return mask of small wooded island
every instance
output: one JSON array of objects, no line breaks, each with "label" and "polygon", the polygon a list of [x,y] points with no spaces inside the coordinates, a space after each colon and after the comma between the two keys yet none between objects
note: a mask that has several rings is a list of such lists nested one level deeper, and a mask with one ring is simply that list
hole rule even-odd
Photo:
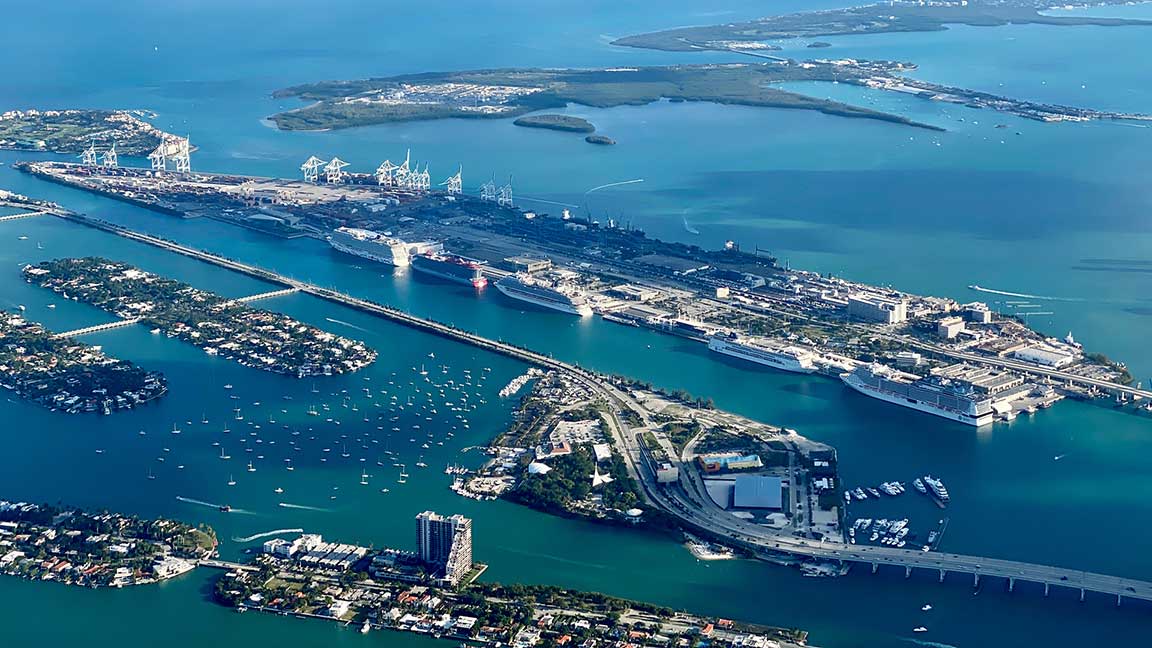
[{"label": "small wooded island", "polygon": [[512,123],[517,126],[562,131],[566,132],[591,133],[596,130],[595,126],[586,120],[578,117],[554,114],[542,114],[540,115],[530,115],[518,118]]},{"label": "small wooded island", "polygon": [[596,127],[590,122],[582,118],[572,116],[553,114],[523,116],[514,120],[513,124],[518,126],[576,133],[588,133],[584,141],[590,144],[601,145],[615,145],[615,140],[604,135],[595,134]]}]

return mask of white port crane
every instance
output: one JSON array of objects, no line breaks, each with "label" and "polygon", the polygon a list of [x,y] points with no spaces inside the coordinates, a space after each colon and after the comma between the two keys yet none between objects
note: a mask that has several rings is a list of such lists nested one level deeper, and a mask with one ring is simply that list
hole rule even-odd
[{"label": "white port crane", "polygon": [[308,158],[301,166],[300,168],[303,173],[304,181],[309,182],[314,184],[318,182],[319,173],[319,169],[325,165],[325,161],[313,155]]},{"label": "white port crane", "polygon": [[455,175],[451,176],[439,185],[446,187],[446,193],[450,195],[458,195],[462,193],[462,165]]},{"label": "white port crane", "polygon": [[342,183],[348,174],[342,170],[350,164],[336,157],[335,157],[327,163],[324,168],[326,181],[329,184],[338,184]]}]

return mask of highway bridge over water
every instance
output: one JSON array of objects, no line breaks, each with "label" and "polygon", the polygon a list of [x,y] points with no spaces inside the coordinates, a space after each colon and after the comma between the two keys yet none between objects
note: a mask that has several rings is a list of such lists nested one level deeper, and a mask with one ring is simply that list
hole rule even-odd
[{"label": "highway bridge over water", "polygon": [[[54,334],[54,338],[67,338],[90,334],[134,325],[143,322],[142,317],[124,319]],[[294,287],[281,289],[230,300],[234,303],[245,304],[250,302],[292,294],[299,291]]]},{"label": "highway bridge over water", "polygon": [[1042,584],[1047,594],[1052,586],[1077,589],[1082,599],[1088,591],[1116,597],[1117,605],[1125,598],[1152,601],[1152,582],[1033,563],[958,554],[846,544],[780,534],[735,517],[708,503],[687,477],[674,486],[659,485],[640,457],[639,445],[618,418],[620,409],[629,409],[646,419],[648,414],[640,404],[605,378],[582,368],[536,352],[412,315],[400,310],[278,274],[253,266],[60,209],[56,214],[82,224],[222,267],[429,332],[549,369],[566,372],[605,397],[613,405],[607,425],[628,462],[629,470],[642,486],[648,503],[672,515],[687,527],[758,554],[775,553],[836,562],[870,565],[874,571],[883,565],[904,568],[906,576],[920,569],[936,573],[942,582],[949,572],[971,575],[975,584],[988,577],[1003,578],[1012,590],[1019,581]]}]

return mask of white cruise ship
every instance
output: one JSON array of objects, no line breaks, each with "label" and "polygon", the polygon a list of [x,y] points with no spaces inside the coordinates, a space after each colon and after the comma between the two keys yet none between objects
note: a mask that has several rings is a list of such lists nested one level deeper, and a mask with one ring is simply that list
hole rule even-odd
[{"label": "white cruise ship", "polygon": [[880,364],[865,364],[857,367],[854,371],[841,374],[842,381],[854,390],[871,397],[973,426],[982,426],[993,422],[996,413],[991,399],[975,392],[969,384],[933,376],[925,378],[897,371]]},{"label": "white cruise ship", "polygon": [[371,230],[342,227],[335,230],[329,238],[330,246],[342,252],[399,267],[406,267],[410,264],[412,255],[440,250],[440,244],[428,242],[409,243]]},{"label": "white cruise ship", "polygon": [[508,276],[496,282],[495,287],[506,296],[547,308],[581,316],[591,316],[592,311],[583,293],[577,289],[550,282],[521,273]]},{"label": "white cruise ship", "polygon": [[816,357],[813,353],[804,349],[764,338],[743,337],[734,335],[716,335],[709,339],[708,348],[712,351],[785,371],[803,373],[814,373],[818,368],[814,361]]}]

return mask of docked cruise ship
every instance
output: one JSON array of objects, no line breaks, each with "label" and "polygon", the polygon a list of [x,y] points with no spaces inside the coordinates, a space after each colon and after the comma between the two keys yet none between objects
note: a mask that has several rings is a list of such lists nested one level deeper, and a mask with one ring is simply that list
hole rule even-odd
[{"label": "docked cruise ship", "polygon": [[329,238],[330,246],[342,252],[399,267],[409,267],[412,255],[439,251],[442,247],[439,243],[425,242],[409,243],[371,230],[342,227],[335,230]]},{"label": "docked cruise ship", "polygon": [[897,371],[880,364],[859,365],[853,372],[841,374],[842,381],[853,389],[868,396],[913,409],[974,426],[980,426],[992,423],[996,415],[992,400],[975,392],[970,385],[936,376],[924,378]]},{"label": "docked cruise ship", "polygon": [[816,357],[813,353],[804,349],[764,338],[745,337],[730,334],[713,336],[709,339],[708,348],[712,351],[789,372],[814,373],[818,368],[814,361]]},{"label": "docked cruise ship", "polygon": [[455,255],[444,253],[424,253],[412,255],[411,259],[412,269],[418,272],[458,283],[468,284],[476,288],[484,288],[488,283],[481,271],[482,262]]},{"label": "docked cruise ship", "polygon": [[576,289],[553,283],[521,273],[505,277],[496,282],[496,288],[506,296],[547,308],[581,316],[592,316],[592,310],[582,292]]}]

